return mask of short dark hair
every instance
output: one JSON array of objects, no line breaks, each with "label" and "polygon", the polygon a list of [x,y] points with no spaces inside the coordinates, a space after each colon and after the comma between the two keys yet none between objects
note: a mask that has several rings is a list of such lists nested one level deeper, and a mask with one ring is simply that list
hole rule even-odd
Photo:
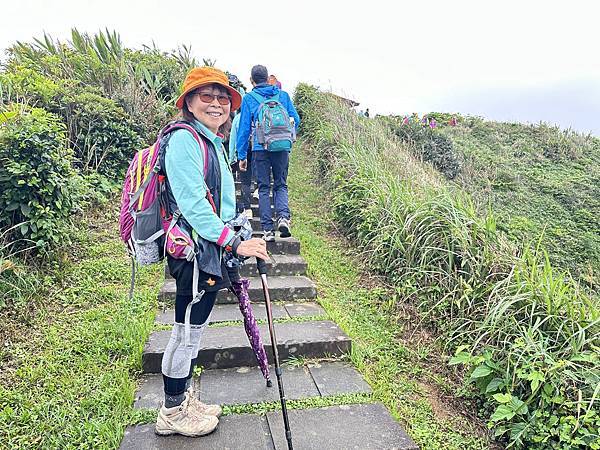
[{"label": "short dark hair", "polygon": [[251,70],[251,77],[254,82],[258,84],[267,82],[268,78],[268,71],[266,67],[262,65],[255,65]]}]

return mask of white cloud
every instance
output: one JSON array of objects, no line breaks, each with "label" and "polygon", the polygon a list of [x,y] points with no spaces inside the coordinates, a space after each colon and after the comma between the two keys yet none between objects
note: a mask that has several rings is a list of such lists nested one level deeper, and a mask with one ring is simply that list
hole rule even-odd
[{"label": "white cloud", "polygon": [[[69,38],[71,26],[90,33],[106,27],[119,31],[126,45],[136,47],[154,42],[162,49],[169,50],[180,44],[191,44],[197,56],[216,58],[218,66],[236,72],[246,83],[251,66],[257,63],[265,64],[290,91],[300,81],[311,82],[356,99],[376,113],[424,112],[441,107],[453,109],[448,103],[457,93],[510,92],[512,88],[524,94],[518,98],[527,102],[527,92],[564,87],[586,80],[585,86],[592,89],[600,85],[600,59],[595,57],[600,35],[596,22],[600,6],[593,1],[575,0],[569,2],[506,0],[501,2],[463,1],[395,2],[373,0],[353,6],[350,2],[314,0],[259,4],[230,0],[223,9],[205,2],[125,1],[104,0],[64,1],[23,0],[2,5],[0,47],[5,48],[18,40],[30,40],[45,31],[55,37]],[[568,96],[558,96],[565,110],[574,109],[571,113],[556,119],[563,125],[578,124],[577,110],[568,104]],[[486,113],[486,97],[468,103]],[[525,103],[514,108],[531,112]]]}]

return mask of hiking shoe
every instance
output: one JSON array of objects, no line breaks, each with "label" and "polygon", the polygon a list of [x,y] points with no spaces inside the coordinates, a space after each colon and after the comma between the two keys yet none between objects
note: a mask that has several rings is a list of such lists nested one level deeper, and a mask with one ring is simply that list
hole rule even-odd
[{"label": "hiking shoe", "polygon": [[155,429],[155,434],[166,436],[166,435],[179,434],[191,437],[202,436],[211,433],[217,426],[219,421],[216,416],[208,415],[204,415],[194,411],[192,405],[191,398],[188,394],[181,405],[170,408],[161,407],[158,416]]},{"label": "hiking shoe", "polygon": [[289,219],[283,217],[278,220],[278,224],[277,228],[280,233],[280,237],[285,238],[289,237],[291,236],[290,227],[290,223]]},{"label": "hiking shoe", "polygon": [[222,409],[219,405],[213,404],[206,404],[201,401],[197,396],[192,386],[187,390],[187,394],[190,399],[190,403],[189,408],[193,410],[197,415],[207,415],[211,416],[220,417],[222,413]]},{"label": "hiking shoe", "polygon": [[250,221],[253,217],[253,213],[252,209],[245,209],[243,212],[243,213]]},{"label": "hiking shoe", "polygon": [[267,242],[271,242],[275,241],[275,232],[272,230],[268,231],[264,231],[263,234],[263,240],[265,240]]},{"label": "hiking shoe", "polygon": [[258,199],[259,197],[259,193],[257,188],[253,193],[253,195],[252,193],[253,198]]}]

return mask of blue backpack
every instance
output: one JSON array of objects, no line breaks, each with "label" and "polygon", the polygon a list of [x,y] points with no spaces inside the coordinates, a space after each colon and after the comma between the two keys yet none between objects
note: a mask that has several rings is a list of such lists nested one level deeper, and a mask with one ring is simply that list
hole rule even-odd
[{"label": "blue backpack", "polygon": [[266,98],[255,92],[255,91],[248,92],[260,103],[257,112],[257,119],[255,123],[255,134],[257,142],[261,145],[268,151],[276,152],[281,151],[290,151],[293,143],[296,139],[295,128],[291,121],[288,113],[285,107],[279,102],[279,93],[270,98]]}]

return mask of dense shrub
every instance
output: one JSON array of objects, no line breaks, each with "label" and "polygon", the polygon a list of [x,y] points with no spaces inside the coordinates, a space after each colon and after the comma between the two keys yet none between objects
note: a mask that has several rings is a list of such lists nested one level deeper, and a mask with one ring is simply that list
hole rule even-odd
[{"label": "dense shrub", "polygon": [[168,102],[174,102],[178,96],[180,85],[186,74],[185,68],[181,66],[175,58],[168,54],[155,49],[148,49],[144,51],[134,50],[127,50],[124,56],[127,63],[138,80],[140,80],[140,84],[146,93],[155,95],[162,100]]},{"label": "dense shrub", "polygon": [[304,134],[312,144],[313,158],[322,169],[322,180],[327,183],[332,196],[334,214],[342,229],[360,245],[371,269],[387,276],[396,287],[400,298],[413,301],[435,329],[449,352],[456,354],[450,363],[463,367],[467,384],[480,401],[481,410],[497,437],[515,448],[541,449],[550,448],[600,448],[598,409],[595,401],[600,380],[600,363],[597,351],[600,345],[600,315],[597,304],[569,280],[552,268],[543,252],[517,248],[498,232],[493,214],[480,215],[469,197],[415,159],[409,146],[391,138],[388,127],[377,121],[359,121],[354,113],[333,98],[301,84],[295,99],[304,121]]},{"label": "dense shrub", "polygon": [[140,145],[140,140],[129,118],[123,109],[112,100],[101,96],[91,88],[83,88],[79,86],[65,87],[64,95],[60,99],[59,112],[66,121],[70,140],[75,151],[76,165],[84,174],[95,171],[113,178],[119,178],[134,153]]},{"label": "dense shrub", "polygon": [[127,74],[123,61],[113,57],[102,58],[88,48],[82,48],[81,51],[65,43],[54,42],[46,35],[44,41],[36,40],[38,44],[18,43],[7,50],[9,55],[7,66],[9,71],[15,72],[18,68],[23,67],[30,69],[56,81],[64,79],[74,79],[87,86],[95,86],[101,89],[106,95],[110,96],[115,88],[127,79]]},{"label": "dense shrub", "polygon": [[15,70],[4,73],[0,73],[0,103],[7,104],[13,102],[27,103],[29,106],[36,107],[45,108],[54,103],[60,89],[59,85],[51,79],[31,69],[20,67]]},{"label": "dense shrub", "polygon": [[457,155],[454,150],[452,141],[435,130],[427,126],[423,126],[420,122],[411,120],[408,124],[403,124],[402,121],[396,118],[383,117],[379,119],[388,124],[395,134],[399,137],[401,141],[408,143],[416,156],[430,163],[448,178],[453,179],[457,176],[460,170],[460,163]]},{"label": "dense shrub", "polygon": [[71,165],[73,155],[67,144],[65,128],[59,117],[38,108],[22,108],[14,107],[0,118],[0,227],[4,228],[19,225],[11,234],[14,238],[23,238],[34,242],[38,248],[45,247],[55,247],[68,240],[68,232],[70,225],[70,215],[73,204],[71,179],[74,175]]}]

